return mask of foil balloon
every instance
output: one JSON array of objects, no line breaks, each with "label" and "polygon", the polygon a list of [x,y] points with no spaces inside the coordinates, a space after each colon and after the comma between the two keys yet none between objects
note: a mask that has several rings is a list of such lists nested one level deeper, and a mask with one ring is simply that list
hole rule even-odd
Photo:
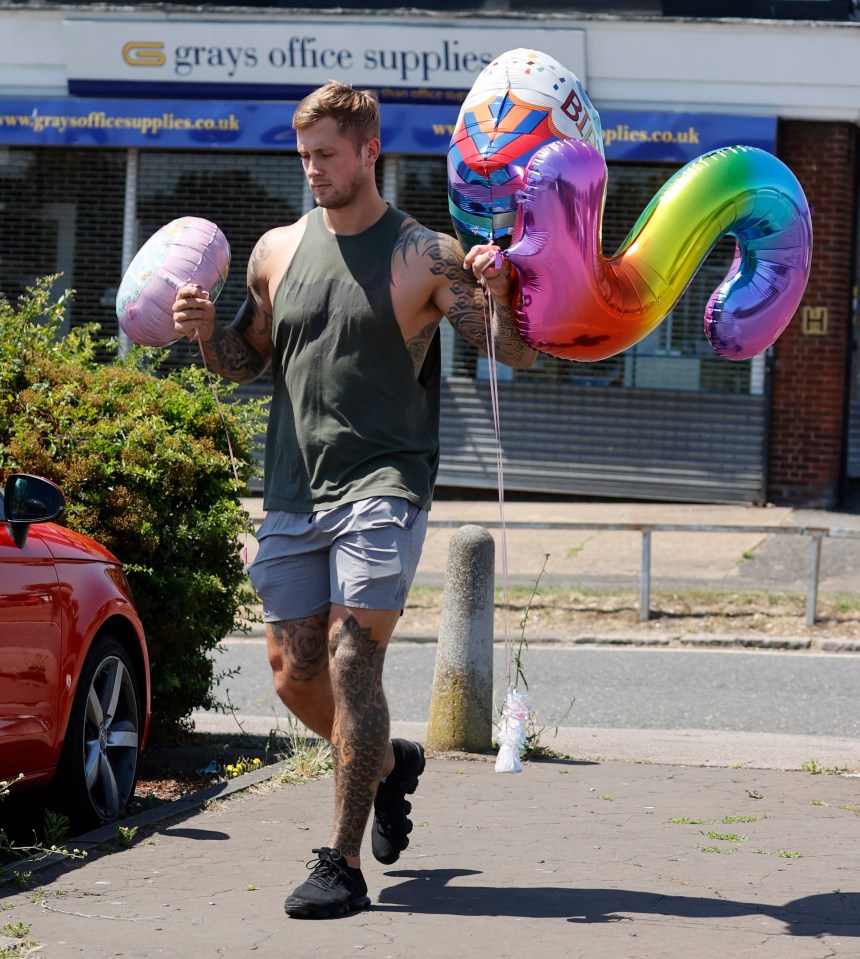
[{"label": "foil balloon", "polygon": [[178,288],[189,283],[196,283],[209,292],[210,298],[214,303],[226,280],[230,262],[230,247],[222,231],[213,223],[203,218],[187,216],[173,220],[155,233],[136,254],[123,277],[117,296],[116,307],[120,328],[135,342],[142,345],[165,346],[180,338],[174,327],[172,308]]},{"label": "foil balloon", "polygon": [[659,324],[677,302],[715,243],[726,234],[736,238],[736,256],[727,276],[709,300],[705,312],[705,333],[715,352],[726,359],[743,360],[767,349],[790,322],[805,290],[811,265],[812,233],[810,213],[803,190],[791,171],[774,155],[752,147],[737,146],[708,152],[680,169],[655,195],[613,257],[602,256],[601,229],[608,172],[602,155],[587,143],[568,139],[551,143],[536,153],[528,166],[512,243],[506,255],[517,271],[514,304],[516,321],[523,339],[536,350],[570,360],[593,361],[613,356],[641,340]]},{"label": "foil balloon", "polygon": [[516,194],[522,187],[525,168],[532,156],[547,144],[563,138],[580,139],[590,143],[602,154],[603,146],[600,119],[576,76],[548,55],[529,49],[514,49],[499,56],[480,73],[462,105],[448,150],[448,184],[449,206],[455,232],[465,249],[478,243],[493,242],[506,247],[513,231],[517,210]]}]

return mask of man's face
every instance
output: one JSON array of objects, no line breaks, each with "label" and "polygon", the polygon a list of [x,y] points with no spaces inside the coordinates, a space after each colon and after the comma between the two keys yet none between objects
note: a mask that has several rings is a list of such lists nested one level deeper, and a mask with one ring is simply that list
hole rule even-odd
[{"label": "man's face", "polygon": [[378,152],[373,139],[357,150],[355,140],[338,132],[338,124],[333,118],[327,117],[297,131],[297,149],[302,161],[306,177],[317,205],[329,209],[339,209],[351,203],[359,193],[368,176],[373,174],[373,162]]}]

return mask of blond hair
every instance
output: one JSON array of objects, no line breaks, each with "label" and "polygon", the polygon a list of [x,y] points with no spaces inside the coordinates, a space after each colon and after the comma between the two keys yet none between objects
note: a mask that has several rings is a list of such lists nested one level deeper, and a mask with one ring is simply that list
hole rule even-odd
[{"label": "blond hair", "polygon": [[332,79],[301,100],[297,106],[292,119],[292,127],[299,131],[326,117],[336,120],[340,134],[352,136],[359,147],[369,140],[380,137],[380,123],[378,102],[375,96],[368,91],[356,90],[350,85]]}]

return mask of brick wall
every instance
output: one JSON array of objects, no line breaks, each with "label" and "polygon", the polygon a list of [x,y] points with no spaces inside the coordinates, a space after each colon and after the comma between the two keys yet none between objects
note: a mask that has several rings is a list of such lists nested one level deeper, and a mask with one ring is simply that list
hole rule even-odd
[{"label": "brick wall", "polygon": [[[769,457],[768,498],[775,503],[829,509],[838,503],[844,441],[845,398],[848,369],[854,223],[857,126],[832,122],[782,121],[779,126],[779,155],[800,180],[812,210],[813,232],[813,256],[810,280],[799,311],[775,345],[772,387],[772,418]],[[804,335],[802,320],[803,307],[828,309],[828,325],[826,335]]]}]

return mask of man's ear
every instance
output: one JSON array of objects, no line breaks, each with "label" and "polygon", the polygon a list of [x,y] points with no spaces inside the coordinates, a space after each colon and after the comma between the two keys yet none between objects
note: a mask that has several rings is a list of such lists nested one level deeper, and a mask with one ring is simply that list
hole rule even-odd
[{"label": "man's ear", "polygon": [[374,165],[379,158],[381,151],[381,141],[377,138],[373,138],[364,143],[364,148],[366,151],[367,160],[369,165]]}]

